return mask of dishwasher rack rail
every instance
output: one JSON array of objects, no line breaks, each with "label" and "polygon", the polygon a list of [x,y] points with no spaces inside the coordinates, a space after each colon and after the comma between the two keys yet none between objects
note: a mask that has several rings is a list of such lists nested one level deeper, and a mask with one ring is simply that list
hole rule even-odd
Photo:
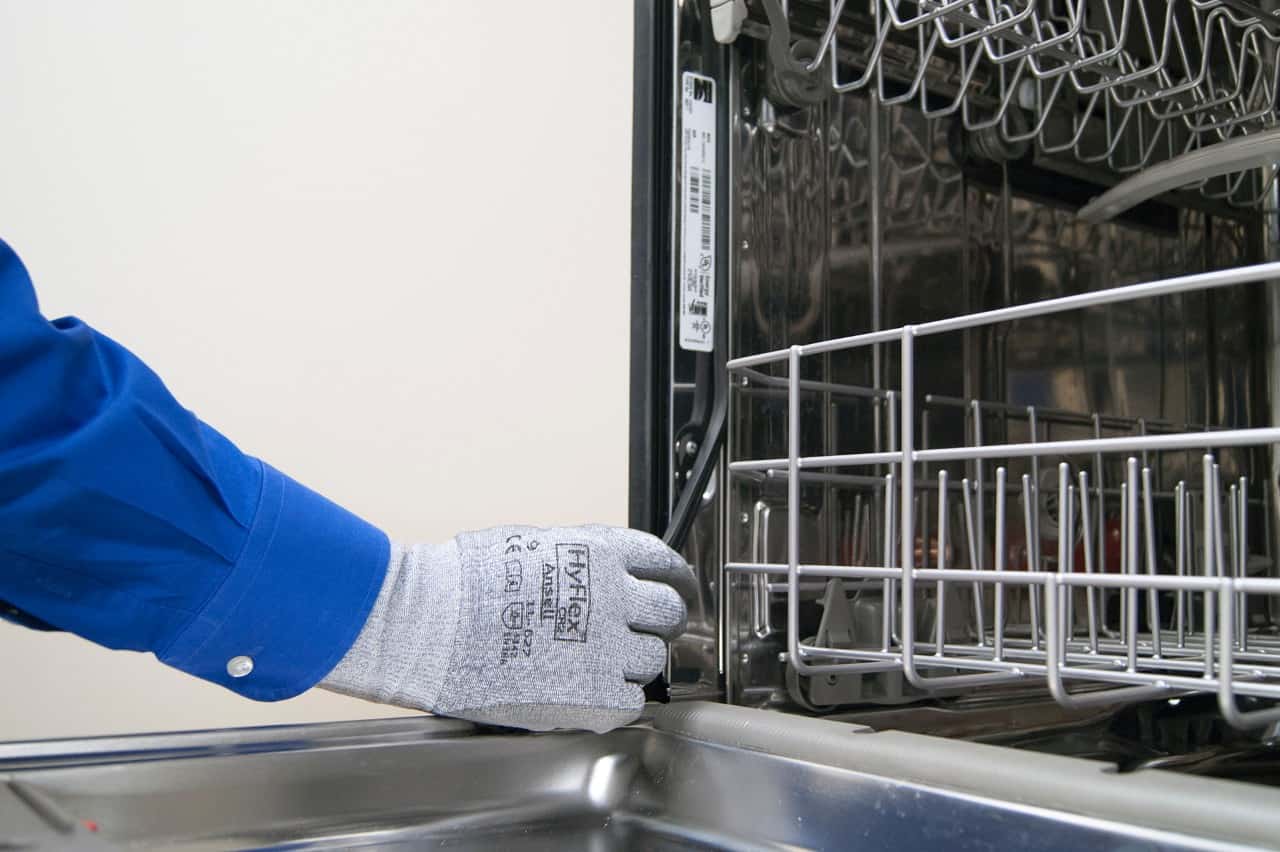
[{"label": "dishwasher rack rail", "polygon": [[[961,446],[930,447],[916,435],[929,406],[971,407],[977,425],[982,406],[1016,413],[1019,407],[917,393],[916,341],[939,335],[1107,305],[1272,280],[1280,276],[1280,263],[1267,263],[1108,289],[824,341],[732,359],[728,371],[785,390],[787,457],[730,460],[733,475],[786,480],[786,563],[768,563],[767,548],[754,550],[755,561],[729,562],[726,571],[753,577],[752,617],[758,629],[773,631],[768,614],[774,594],[785,597],[786,662],[803,677],[900,672],[914,688],[931,693],[1039,681],[1067,708],[1216,692],[1223,717],[1236,728],[1253,728],[1280,721],[1280,708],[1241,709],[1240,697],[1280,701],[1280,636],[1251,621],[1250,611],[1280,602],[1280,579],[1274,575],[1274,558],[1250,558],[1248,518],[1267,495],[1251,497],[1249,477],[1222,463],[1224,456],[1280,443],[1280,428],[1221,428],[1021,408],[1031,422],[1030,440],[983,443],[979,434]],[[900,384],[895,390],[847,389],[883,405],[896,442],[885,451],[824,455],[801,454],[803,393],[841,389],[802,379],[803,358],[877,346],[900,348]],[[866,544],[851,547],[847,565],[801,563],[801,483],[844,484],[875,498],[854,509],[855,530],[884,529],[876,565]],[[884,602],[877,643],[840,641],[800,635],[800,599],[817,591],[829,608],[849,590],[875,590]],[[1038,441],[1036,417],[1092,426],[1094,437]],[[1056,500],[1049,518],[1042,518],[1039,467],[1047,461]],[[1169,453],[1189,459],[1170,489],[1161,482]],[[1015,566],[1008,547],[1013,530],[1021,531],[1026,551]],[[1139,434],[1103,437],[1103,429],[1137,425]],[[1056,547],[1045,553],[1045,524],[1056,527]],[[955,481],[948,467],[960,464],[972,473]],[[1032,467],[1011,483],[1009,471],[1015,464]],[[1118,553],[1108,556],[1107,536],[1119,537]],[[786,377],[765,374],[785,363]]]}]

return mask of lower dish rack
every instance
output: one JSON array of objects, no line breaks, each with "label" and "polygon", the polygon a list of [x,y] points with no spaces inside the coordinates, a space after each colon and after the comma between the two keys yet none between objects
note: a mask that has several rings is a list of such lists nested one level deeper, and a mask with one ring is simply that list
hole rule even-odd
[{"label": "lower dish rack", "polygon": [[[894,672],[922,694],[945,694],[1021,684],[1042,684],[1059,704],[1071,708],[1215,693],[1224,718],[1236,728],[1257,728],[1280,720],[1280,637],[1269,609],[1280,601],[1272,544],[1268,479],[1240,459],[1280,442],[1280,427],[1228,428],[974,400],[927,393],[918,385],[916,345],[929,338],[1108,305],[1273,280],[1280,276],[1280,263],[1268,263],[1103,290],[818,342],[732,359],[727,368],[740,379],[786,395],[786,457],[730,460],[732,474],[785,482],[785,562],[769,562],[767,541],[749,560],[727,562],[726,573],[749,577],[751,629],[759,635],[784,634],[787,668],[802,678]],[[801,452],[807,416],[801,397],[816,392],[872,404],[886,420],[887,450],[818,455]],[[802,558],[801,485],[848,490],[838,564],[810,564]],[[881,346],[897,357],[898,387],[890,389],[818,382],[803,378],[805,358]],[[931,440],[931,419],[965,416],[964,441],[937,446]],[[983,422],[992,417],[1021,421],[1024,439],[983,440]],[[823,606],[822,624],[814,636],[802,636],[801,605],[806,599]],[[858,597],[881,600],[874,626],[856,620]],[[769,505],[756,503],[756,528],[767,536]],[[777,624],[771,612],[785,601],[785,619]]]}]

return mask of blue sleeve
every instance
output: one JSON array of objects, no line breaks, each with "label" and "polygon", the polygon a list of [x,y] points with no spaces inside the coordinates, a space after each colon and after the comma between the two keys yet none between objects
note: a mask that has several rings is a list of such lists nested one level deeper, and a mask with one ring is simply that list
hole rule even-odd
[{"label": "blue sleeve", "polygon": [[123,347],[73,317],[49,321],[41,316],[28,274],[13,250],[0,240],[0,603],[0,614],[74,633],[107,647],[153,652],[162,662],[257,700],[277,700],[294,696],[318,683],[345,654],[363,625],[381,585],[390,551],[384,533],[262,462],[246,454],[175,401],[157,376]]}]

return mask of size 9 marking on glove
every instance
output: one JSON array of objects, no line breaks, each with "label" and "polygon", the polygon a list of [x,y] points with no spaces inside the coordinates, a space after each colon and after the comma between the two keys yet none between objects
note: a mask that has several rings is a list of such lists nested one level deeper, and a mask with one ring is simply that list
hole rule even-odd
[{"label": "size 9 marking on glove", "polygon": [[[555,548],[556,554],[556,564],[554,568],[556,579],[556,598],[554,639],[560,641],[586,642],[590,610],[590,559],[588,546],[584,544],[557,544]],[[549,564],[544,569],[544,609],[545,605],[545,581]]]}]

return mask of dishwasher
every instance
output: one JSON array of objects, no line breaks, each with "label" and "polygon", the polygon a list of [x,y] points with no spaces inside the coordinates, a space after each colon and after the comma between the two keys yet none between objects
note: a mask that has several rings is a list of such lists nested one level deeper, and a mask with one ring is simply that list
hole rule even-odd
[{"label": "dishwasher", "polygon": [[822,0],[636,0],[633,153],[630,522],[682,548],[699,579],[698,597],[641,721],[608,734],[526,734],[433,717],[327,724],[0,744],[0,848],[100,848],[923,849],[1212,849],[1280,847],[1280,201],[1280,6],[1267,0]]}]

